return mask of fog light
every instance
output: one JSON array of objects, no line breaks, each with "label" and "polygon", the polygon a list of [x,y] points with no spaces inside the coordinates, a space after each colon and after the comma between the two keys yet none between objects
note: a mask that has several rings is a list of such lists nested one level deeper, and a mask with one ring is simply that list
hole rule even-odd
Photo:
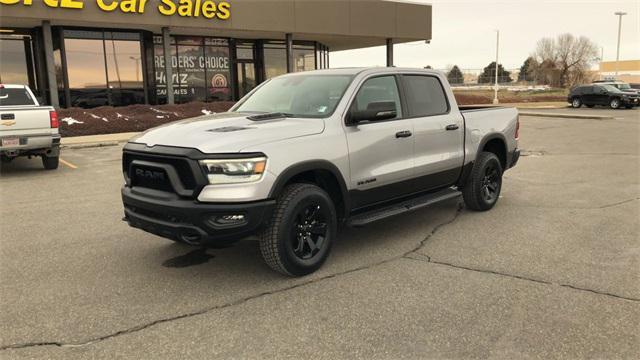
[{"label": "fog light", "polygon": [[218,215],[211,217],[210,223],[215,226],[223,226],[221,227],[242,225],[242,224],[246,223],[246,219],[245,215],[237,214],[232,215]]}]

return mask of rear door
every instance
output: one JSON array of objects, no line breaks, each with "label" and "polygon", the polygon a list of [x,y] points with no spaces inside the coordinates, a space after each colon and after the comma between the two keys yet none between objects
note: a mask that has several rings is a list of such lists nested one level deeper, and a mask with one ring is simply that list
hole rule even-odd
[{"label": "rear door", "polygon": [[395,119],[375,122],[362,122],[355,126],[345,126],[345,132],[349,149],[351,202],[352,209],[359,208],[401,196],[412,191],[410,182],[413,176],[413,153],[414,149],[413,126],[412,120],[405,118],[401,101],[399,86],[396,75],[372,76],[363,82],[351,104],[350,111],[371,109],[376,103],[385,102],[395,102],[398,115]]},{"label": "rear door", "polygon": [[460,111],[452,111],[442,80],[435,75],[411,74],[406,74],[401,77],[407,106],[408,116],[412,118],[415,136],[414,154],[415,178],[417,191],[424,191],[453,185],[459,177],[464,161],[464,119]]},{"label": "rear door", "polygon": [[603,105],[607,105],[609,102],[609,95],[608,91],[604,87],[596,85],[597,86],[593,86],[593,96],[594,100],[593,102],[594,104]]}]

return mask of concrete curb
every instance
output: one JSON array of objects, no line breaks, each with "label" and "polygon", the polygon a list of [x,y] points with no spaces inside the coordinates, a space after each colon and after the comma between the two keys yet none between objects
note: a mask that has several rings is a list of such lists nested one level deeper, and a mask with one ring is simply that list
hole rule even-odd
[{"label": "concrete curb", "polygon": [[576,114],[543,112],[521,111],[518,113],[522,116],[548,117],[555,118],[565,118],[582,119],[586,119],[605,120],[614,119],[614,117],[606,115],[592,115]]},{"label": "concrete curb", "polygon": [[123,133],[100,135],[70,137],[62,138],[61,143],[61,149],[78,149],[100,147],[117,146],[126,142],[139,133]]}]

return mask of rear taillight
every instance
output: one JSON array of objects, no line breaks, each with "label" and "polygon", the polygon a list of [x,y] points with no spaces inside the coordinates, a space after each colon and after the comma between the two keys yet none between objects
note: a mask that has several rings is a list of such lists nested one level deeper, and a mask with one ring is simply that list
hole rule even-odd
[{"label": "rear taillight", "polygon": [[50,127],[53,128],[59,128],[59,124],[58,115],[56,111],[50,111]]},{"label": "rear taillight", "polygon": [[520,136],[520,122],[519,117],[518,115],[516,128],[515,135],[515,140],[519,140]]}]

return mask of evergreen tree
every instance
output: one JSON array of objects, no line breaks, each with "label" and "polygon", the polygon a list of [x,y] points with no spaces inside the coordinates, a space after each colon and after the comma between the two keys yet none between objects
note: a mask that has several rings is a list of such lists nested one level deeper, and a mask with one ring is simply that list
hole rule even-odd
[{"label": "evergreen tree", "polygon": [[[478,83],[480,84],[495,83],[495,71],[496,65],[495,61],[489,64],[488,66],[483,69],[483,71],[478,78]],[[498,66],[498,73],[499,83],[509,83],[513,81],[510,76],[511,74],[510,72],[505,70],[501,63]]]},{"label": "evergreen tree", "polygon": [[534,72],[538,64],[536,60],[532,57],[528,57],[520,68],[520,70],[517,81],[528,82],[534,81],[535,76]]},{"label": "evergreen tree", "polygon": [[454,65],[450,71],[448,72],[447,77],[450,84],[463,84],[464,82],[464,76],[463,74],[457,65]]}]

